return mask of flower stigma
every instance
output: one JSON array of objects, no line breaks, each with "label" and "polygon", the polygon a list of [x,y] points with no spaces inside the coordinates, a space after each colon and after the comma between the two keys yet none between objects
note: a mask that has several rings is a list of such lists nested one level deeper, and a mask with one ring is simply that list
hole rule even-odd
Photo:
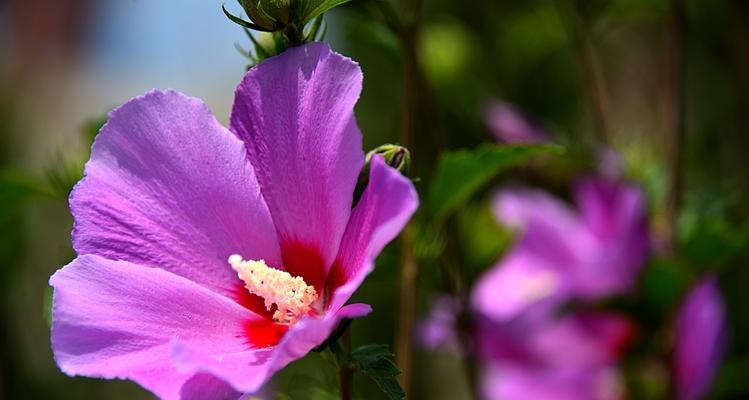
[{"label": "flower stigma", "polygon": [[234,254],[229,257],[228,262],[241,280],[245,283],[245,288],[251,293],[263,298],[266,309],[270,311],[274,303],[277,307],[272,317],[275,322],[286,324],[294,324],[302,317],[311,311],[311,304],[317,300],[318,296],[314,287],[306,284],[302,277],[298,276],[294,277],[287,272],[270,267],[262,260],[244,260],[240,255]]}]

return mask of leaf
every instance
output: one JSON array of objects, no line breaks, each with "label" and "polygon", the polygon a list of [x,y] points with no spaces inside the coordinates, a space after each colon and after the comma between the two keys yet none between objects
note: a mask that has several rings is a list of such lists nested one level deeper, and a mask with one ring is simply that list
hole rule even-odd
[{"label": "leaf", "polygon": [[267,29],[248,21],[246,21],[232,14],[228,11],[224,5],[222,5],[222,9],[227,18],[228,18],[233,22],[245,28],[266,32],[271,32],[271,29]]},{"label": "leaf", "polygon": [[361,372],[371,378],[386,395],[389,399],[396,400],[405,398],[405,393],[395,377],[401,373],[391,358],[393,356],[387,345],[381,344],[371,344],[362,346],[354,350],[351,354],[351,361],[355,363]]},{"label": "leaf", "polygon": [[300,26],[304,26],[311,20],[335,7],[350,1],[351,0],[311,0],[303,2],[301,12],[299,15],[303,18],[301,22]]},{"label": "leaf", "polygon": [[435,219],[440,220],[448,216],[465,203],[479,190],[501,171],[527,162],[531,157],[542,154],[559,154],[563,152],[563,148],[555,145],[524,145],[502,146],[490,144],[485,144],[473,149],[462,149],[444,154],[438,163],[436,172],[428,194],[428,203]]}]

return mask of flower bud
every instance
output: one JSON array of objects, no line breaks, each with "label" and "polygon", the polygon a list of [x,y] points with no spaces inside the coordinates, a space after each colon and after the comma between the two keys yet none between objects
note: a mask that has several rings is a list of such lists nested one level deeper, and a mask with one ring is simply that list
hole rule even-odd
[{"label": "flower bud", "polygon": [[388,144],[384,144],[367,153],[364,166],[360,173],[354,193],[354,203],[357,203],[369,182],[370,165],[373,155],[378,154],[382,156],[387,164],[402,173],[407,169],[410,163],[410,152],[404,147],[398,145]]},{"label": "flower bud", "polygon": [[373,155],[376,154],[382,155],[388,165],[396,169],[400,172],[404,172],[408,167],[410,163],[410,152],[404,147],[398,145],[386,144],[378,147],[367,154],[366,158],[366,162],[369,163]]},{"label": "flower bud", "polygon": [[238,1],[252,21],[254,23],[262,28],[272,31],[277,31],[282,30],[290,23],[290,14],[291,0],[240,0]]}]

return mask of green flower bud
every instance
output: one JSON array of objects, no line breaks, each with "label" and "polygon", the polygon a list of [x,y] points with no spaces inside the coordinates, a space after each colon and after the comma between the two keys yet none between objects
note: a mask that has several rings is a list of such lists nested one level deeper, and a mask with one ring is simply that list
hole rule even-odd
[{"label": "green flower bud", "polygon": [[364,167],[360,173],[354,193],[354,203],[357,203],[368,184],[371,160],[373,155],[378,154],[382,156],[387,164],[392,167],[403,173],[408,167],[410,163],[410,152],[404,147],[398,145],[388,144],[380,146],[373,150],[367,153]]},{"label": "green flower bud", "polygon": [[277,31],[282,30],[290,23],[290,14],[291,0],[239,0],[239,2],[254,24],[271,31]]},{"label": "green flower bud", "polygon": [[398,145],[386,144],[378,147],[367,154],[366,159],[367,164],[370,162],[373,155],[378,154],[383,156],[387,164],[396,169],[400,172],[404,172],[408,167],[410,163],[410,152],[404,147]]}]

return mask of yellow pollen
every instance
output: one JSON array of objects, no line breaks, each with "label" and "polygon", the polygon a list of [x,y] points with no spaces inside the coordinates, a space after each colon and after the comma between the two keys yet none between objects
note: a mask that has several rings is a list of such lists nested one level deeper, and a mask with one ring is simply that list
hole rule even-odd
[{"label": "yellow pollen", "polygon": [[318,298],[314,287],[307,285],[301,276],[294,277],[287,272],[269,267],[263,260],[244,260],[240,255],[234,254],[229,257],[228,262],[241,280],[245,282],[245,286],[248,291],[263,298],[266,309],[270,310],[274,303],[277,308],[273,315],[273,320],[280,323],[289,324],[295,323],[303,316],[308,314],[311,309],[310,305]]}]

